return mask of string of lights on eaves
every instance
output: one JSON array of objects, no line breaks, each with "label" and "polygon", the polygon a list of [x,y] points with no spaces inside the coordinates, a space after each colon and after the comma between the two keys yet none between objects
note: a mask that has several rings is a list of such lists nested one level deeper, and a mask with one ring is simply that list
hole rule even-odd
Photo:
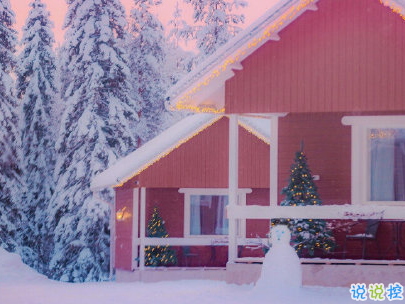
[{"label": "string of lights on eaves", "polygon": [[[259,47],[269,40],[272,35],[276,35],[278,31],[285,22],[294,18],[302,10],[306,8],[317,0],[302,0],[298,4],[293,6],[281,16],[273,23],[265,29],[260,37],[252,39],[249,43],[235,54],[227,59],[207,77],[182,96],[175,106],[170,107],[171,110],[185,110],[198,113],[206,113],[221,114],[225,113],[225,108],[217,109],[215,107],[207,105],[202,106],[198,106],[190,104],[189,101],[191,101],[193,95],[200,91],[204,87],[208,86],[211,82],[225,72],[229,66],[236,63],[251,49]],[[405,17],[402,7],[398,5],[393,1],[385,0],[379,0],[381,4],[390,8],[393,12],[397,14],[405,21]]]},{"label": "string of lights on eaves", "polygon": [[216,122],[224,116],[219,116],[217,117],[216,117],[208,123],[199,128],[198,130],[186,138],[180,140],[176,144],[160,154],[149,162],[136,171],[134,174],[126,178],[121,182],[113,187],[115,188],[120,187],[125,184],[125,183],[145,170],[155,163],[169,154],[174,150],[181,146],[181,145],[185,143]]},{"label": "string of lights on eaves", "polygon": [[239,121],[239,125],[242,127],[251,134],[255,136],[261,140],[265,143],[269,145],[270,145],[270,140],[266,137],[249,126],[241,121]]},{"label": "string of lights on eaves", "polygon": [[381,0],[379,0],[381,4],[390,8],[393,12],[397,14],[404,20],[405,20],[405,17],[402,11],[403,11],[402,7],[396,4],[395,1]]}]

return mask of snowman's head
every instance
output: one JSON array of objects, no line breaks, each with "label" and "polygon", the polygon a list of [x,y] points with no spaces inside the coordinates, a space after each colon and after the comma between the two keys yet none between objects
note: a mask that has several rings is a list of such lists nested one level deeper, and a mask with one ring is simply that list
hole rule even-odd
[{"label": "snowman's head", "polygon": [[271,229],[271,238],[272,244],[290,244],[291,234],[290,229],[285,225],[277,225]]}]

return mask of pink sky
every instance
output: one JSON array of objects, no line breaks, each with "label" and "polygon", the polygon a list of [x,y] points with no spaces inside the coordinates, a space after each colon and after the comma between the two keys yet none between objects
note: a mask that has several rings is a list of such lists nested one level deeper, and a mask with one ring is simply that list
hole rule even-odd
[{"label": "pink sky", "polygon": [[[44,0],[51,14],[51,18],[55,25],[54,31],[57,43],[63,43],[63,34],[62,27],[67,7],[65,0]],[[243,10],[246,18],[246,23],[242,26],[245,27],[250,24],[267,10],[274,1],[275,0],[247,0],[249,6]],[[22,27],[28,14],[30,0],[10,0],[13,9],[16,15],[17,23],[16,28],[19,32],[21,34]],[[173,11],[177,0],[164,0],[157,13],[162,23],[166,26],[169,21],[172,17]],[[121,0],[128,13],[132,6],[133,0]],[[183,11],[183,16],[190,16],[192,12],[181,0],[178,2],[189,11]]]}]

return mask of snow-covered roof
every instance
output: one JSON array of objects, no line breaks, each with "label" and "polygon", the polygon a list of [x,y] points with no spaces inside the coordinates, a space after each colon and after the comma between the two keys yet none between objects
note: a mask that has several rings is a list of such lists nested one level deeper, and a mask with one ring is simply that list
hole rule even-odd
[{"label": "snow-covered roof", "polygon": [[[190,73],[175,85],[171,89],[168,93],[166,107],[171,110],[184,110],[199,113],[225,113],[225,81],[234,76],[233,70],[238,70],[243,69],[241,62],[266,42],[270,40],[278,41],[281,38],[277,35],[281,30],[293,22],[299,16],[307,10],[317,10],[316,4],[319,0],[275,0],[271,8],[261,17],[252,24],[221,47],[204,61]],[[389,7],[396,13],[397,13],[405,20],[404,0],[379,0],[382,4]]]},{"label": "snow-covered roof", "polygon": [[[147,168],[205,129],[224,116],[221,115],[209,114],[193,114],[181,120],[136,150],[125,157],[119,160],[109,168],[93,178],[90,186],[92,191],[121,185]],[[239,120],[240,125],[266,143],[270,143],[270,123],[269,119],[257,117],[241,117]]]},{"label": "snow-covered roof", "polygon": [[270,124],[270,120],[265,118],[266,117],[260,118],[262,117],[247,117],[239,116],[239,125],[240,125],[253,134],[268,144],[270,144],[270,137],[271,133]]}]

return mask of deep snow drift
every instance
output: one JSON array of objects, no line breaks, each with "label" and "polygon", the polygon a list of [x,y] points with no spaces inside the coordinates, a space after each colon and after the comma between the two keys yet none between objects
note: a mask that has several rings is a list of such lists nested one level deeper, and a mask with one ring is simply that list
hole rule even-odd
[{"label": "deep snow drift", "polygon": [[[307,304],[335,304],[355,303],[350,297],[349,288],[333,288],[305,287],[296,292],[286,291],[282,289],[272,290],[258,294],[251,285],[238,286],[214,281],[186,281],[151,283],[114,283],[116,282],[75,284],[55,282],[47,279],[22,263],[18,255],[8,253],[0,247],[0,304],[7,304],[93,304],[111,304],[116,303],[123,304],[146,303],[201,304],[260,304],[264,303],[283,304],[290,304],[294,303]],[[372,301],[364,303],[376,303]]]}]

